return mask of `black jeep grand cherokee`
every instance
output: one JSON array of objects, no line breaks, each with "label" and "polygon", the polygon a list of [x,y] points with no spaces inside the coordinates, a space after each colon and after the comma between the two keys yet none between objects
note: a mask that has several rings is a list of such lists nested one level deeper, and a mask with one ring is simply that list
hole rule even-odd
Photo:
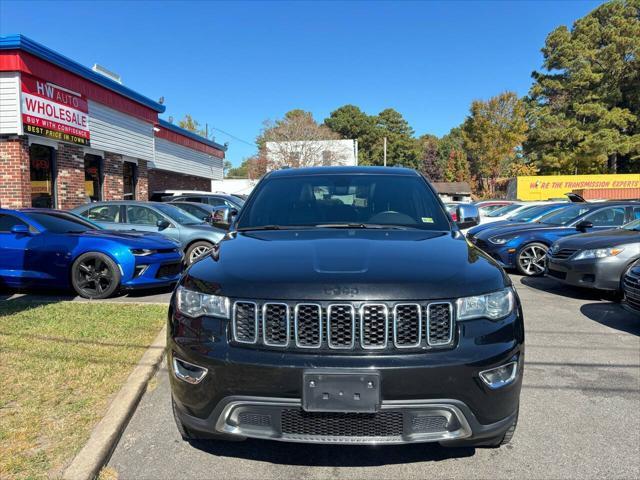
[{"label": "black jeep grand cherokee", "polygon": [[[249,437],[299,442],[376,444],[437,441],[445,445],[498,446],[509,441],[516,427],[524,359],[523,310],[509,279],[493,260],[464,240],[428,181],[413,170],[397,168],[322,168],[273,171],[259,183],[217,249],[190,267],[174,293],[169,314],[168,350],[175,418],[182,437],[228,439]],[[458,211],[459,227],[477,224],[477,209],[463,205]],[[230,218],[222,207],[222,222]]]}]

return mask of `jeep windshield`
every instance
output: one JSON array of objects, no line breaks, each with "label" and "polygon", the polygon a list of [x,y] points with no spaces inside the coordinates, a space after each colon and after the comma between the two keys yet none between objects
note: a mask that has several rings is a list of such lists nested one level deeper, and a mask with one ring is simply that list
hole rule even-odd
[{"label": "jeep windshield", "polygon": [[380,175],[362,175],[329,174],[325,175],[313,175],[287,176],[265,179],[241,212],[238,222],[238,230],[301,228],[321,227],[328,228],[401,228],[437,231],[451,230],[450,224],[441,205],[422,177],[417,176],[384,174]]}]

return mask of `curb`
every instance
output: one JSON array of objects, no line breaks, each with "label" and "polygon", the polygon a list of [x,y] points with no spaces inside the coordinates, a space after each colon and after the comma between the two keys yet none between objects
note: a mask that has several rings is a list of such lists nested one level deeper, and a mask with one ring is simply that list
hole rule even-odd
[{"label": "curb", "polygon": [[63,480],[90,480],[96,477],[103,465],[107,462],[146,389],[148,382],[156,371],[164,356],[166,341],[166,324],[146,351],[110,405],[105,415],[94,428],[89,439],[64,472],[62,476]]}]

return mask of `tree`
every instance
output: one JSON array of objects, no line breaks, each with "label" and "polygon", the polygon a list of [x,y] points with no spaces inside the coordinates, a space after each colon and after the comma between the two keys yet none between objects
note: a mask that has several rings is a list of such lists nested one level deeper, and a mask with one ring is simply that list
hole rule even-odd
[{"label": "tree", "polygon": [[317,142],[323,140],[336,140],[342,137],[324,125],[319,125],[313,118],[311,113],[301,110],[293,110],[286,113],[284,118],[276,121],[266,121],[263,129],[256,141],[259,148],[260,155],[263,161],[269,160],[269,168],[288,167],[298,167],[339,163],[341,159],[335,158],[331,151],[327,150],[325,145]]},{"label": "tree", "polygon": [[512,92],[505,92],[485,101],[472,101],[470,115],[462,125],[462,136],[464,140],[464,147],[470,156],[472,173],[481,183],[481,188],[491,195],[495,193],[495,183],[498,178],[506,173],[507,167],[521,155],[521,145],[526,138],[527,126],[524,103]]},{"label": "tree", "polygon": [[358,141],[358,163],[364,165],[369,165],[373,164],[373,155],[374,147],[379,138],[376,128],[376,118],[368,115],[362,111],[359,107],[352,105],[345,105],[331,112],[329,117],[325,119],[324,124],[335,133],[346,139],[354,139]]},{"label": "tree", "polygon": [[223,177],[226,178],[229,174],[229,173],[233,168],[233,167],[232,163],[228,160],[224,160],[223,163]]},{"label": "tree", "polygon": [[409,124],[400,113],[393,109],[389,108],[379,113],[376,118],[375,133],[375,140],[372,146],[371,163],[375,165],[382,165],[384,160],[384,137],[387,137],[387,166],[402,166],[412,168],[420,169],[422,165],[419,159],[419,152],[414,137],[413,139],[414,131]]},{"label": "tree", "polygon": [[200,129],[200,123],[196,120],[189,114],[186,114],[183,119],[178,122],[178,126],[182,128],[197,134],[206,138],[207,134],[206,130]]},{"label": "tree", "polygon": [[640,0],[618,0],[603,4],[587,15],[575,22],[571,30],[564,26],[558,27],[548,35],[543,50],[543,72],[533,72],[534,83],[527,98],[528,118],[531,128],[524,150],[544,173],[590,173],[626,171],[640,172]]},{"label": "tree", "polygon": [[445,181],[452,182],[469,182],[471,179],[469,164],[467,153],[464,148],[464,139],[462,133],[461,128],[457,127],[450,130],[450,132],[440,139],[438,148],[439,160],[439,164],[443,166],[443,176]]},{"label": "tree", "polygon": [[428,178],[432,181],[436,182],[444,180],[443,169],[443,165],[439,156],[439,142],[437,136],[426,134],[417,139],[418,149],[419,149],[420,171]]}]

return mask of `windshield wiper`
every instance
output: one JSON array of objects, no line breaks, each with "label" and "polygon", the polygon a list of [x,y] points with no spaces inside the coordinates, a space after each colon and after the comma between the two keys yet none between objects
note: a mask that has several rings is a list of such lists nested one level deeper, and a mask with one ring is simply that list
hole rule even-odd
[{"label": "windshield wiper", "polygon": [[316,224],[313,226],[321,228],[335,228],[358,229],[391,229],[406,230],[410,227],[401,226],[399,225],[387,224],[355,223],[327,223],[325,224]]}]

